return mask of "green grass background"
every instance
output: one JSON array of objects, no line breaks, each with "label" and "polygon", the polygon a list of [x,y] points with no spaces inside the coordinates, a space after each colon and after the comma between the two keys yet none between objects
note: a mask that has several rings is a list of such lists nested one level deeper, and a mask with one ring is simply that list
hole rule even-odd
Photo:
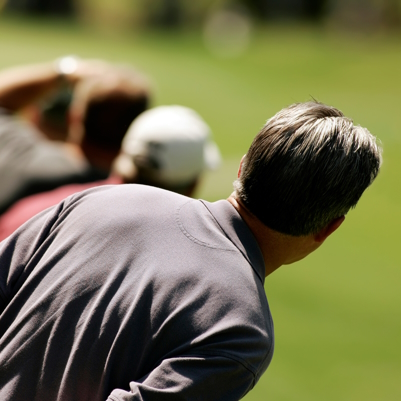
[{"label": "green grass background", "polygon": [[350,212],[344,225],[316,253],[295,265],[284,266],[267,279],[265,287],[275,323],[276,349],[272,364],[255,388],[245,397],[247,401],[265,400],[282,401],[397,401],[401,399],[401,290],[401,258],[400,254],[401,204],[400,174],[401,168],[401,37],[382,35],[347,35],[329,30],[302,26],[273,26],[255,29],[250,46],[244,54],[234,59],[219,58],[207,51],[199,33],[187,31],[181,33],[100,31],[60,22],[18,20],[2,15],[0,19],[0,68],[17,64],[47,60],[66,54],[103,58],[113,61],[133,64],[153,78],[155,92],[154,105],[177,103],[195,108],[209,123],[224,156],[224,164],[218,172],[206,176],[197,195],[211,201],[229,196],[239,160],[266,119],[288,104],[314,98],[337,107],[380,138],[384,149],[384,162],[381,173],[372,187],[368,189],[355,210]]}]

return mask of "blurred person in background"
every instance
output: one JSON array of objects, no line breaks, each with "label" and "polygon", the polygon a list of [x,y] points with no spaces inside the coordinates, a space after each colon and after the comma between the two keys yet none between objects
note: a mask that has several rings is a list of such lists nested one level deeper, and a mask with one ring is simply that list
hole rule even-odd
[{"label": "blurred person in background", "polygon": [[[233,192],[228,198],[213,202],[192,199],[176,193],[147,185],[121,185],[97,187],[76,194],[33,218],[0,244],[0,400],[144,401],[157,400],[239,400],[253,388],[270,363],[274,348],[273,322],[264,288],[264,279],[281,266],[299,261],[317,249],[343,222],[346,215],[379,173],[382,151],[369,131],[356,125],[335,108],[314,102],[307,102],[287,107],[268,120],[241,161]],[[159,147],[156,143],[150,154],[157,154]]]},{"label": "blurred person in background", "polygon": [[5,212],[0,218],[0,241],[7,237],[31,217],[49,207],[58,203],[68,196],[80,191],[97,186],[127,183],[135,183],[151,185],[173,191],[188,196],[193,195],[205,169],[215,170],[219,165],[221,161],[219,149],[211,137],[211,130],[204,120],[192,109],[177,105],[159,106],[144,112],[136,118],[129,128],[123,140],[121,150],[113,164],[112,172],[107,179],[84,184],[72,184],[60,187],[56,189],[29,196],[18,201]]},{"label": "blurred person in background", "polygon": [[[106,178],[109,175],[112,163],[119,152],[122,139],[132,121],[142,112],[148,108],[150,93],[149,84],[143,75],[130,68],[112,64],[99,60],[83,60],[69,56],[50,62],[11,68],[0,72],[0,214],[19,199],[32,194],[49,190],[71,183],[84,183]],[[64,90],[67,86],[72,88],[71,104],[65,104],[68,109],[66,140],[52,141],[47,136],[50,131],[41,129],[41,125],[23,118],[24,112],[27,108],[33,109],[40,100]],[[63,133],[59,133],[56,137],[64,140]]]}]

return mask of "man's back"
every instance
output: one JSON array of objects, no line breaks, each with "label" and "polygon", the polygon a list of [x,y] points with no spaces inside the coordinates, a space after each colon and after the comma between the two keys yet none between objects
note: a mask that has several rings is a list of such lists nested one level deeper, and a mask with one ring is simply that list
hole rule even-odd
[{"label": "man's back", "polygon": [[0,398],[10,400],[104,400],[113,392],[109,400],[186,399],[238,399],[251,389],[270,362],[273,350],[272,323],[263,287],[264,275],[263,258],[253,236],[233,207],[226,200],[210,204],[157,189],[138,185],[99,187],[73,196],[52,209],[37,216],[0,245]]}]

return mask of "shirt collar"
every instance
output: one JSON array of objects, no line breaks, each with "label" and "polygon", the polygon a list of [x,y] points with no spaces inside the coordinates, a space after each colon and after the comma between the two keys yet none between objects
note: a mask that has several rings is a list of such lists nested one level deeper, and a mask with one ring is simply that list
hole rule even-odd
[{"label": "shirt collar", "polygon": [[231,203],[226,200],[220,200],[212,203],[202,200],[201,201],[213,216],[226,235],[234,244],[248,261],[264,285],[265,275],[265,268],[263,256],[261,251],[254,236],[249,228],[243,220],[238,212]]}]

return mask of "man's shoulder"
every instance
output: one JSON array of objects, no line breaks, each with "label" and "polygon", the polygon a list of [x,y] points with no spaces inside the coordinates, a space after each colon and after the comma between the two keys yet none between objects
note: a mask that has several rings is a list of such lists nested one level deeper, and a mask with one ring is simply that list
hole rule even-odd
[{"label": "man's shoulder", "polygon": [[169,191],[154,187],[137,184],[119,184],[117,185],[104,185],[91,188],[75,194],[71,196],[63,202],[62,210],[68,214],[82,215],[82,219],[94,221],[94,224],[102,224],[108,217],[112,215],[115,221],[120,220],[134,220],[138,222],[145,220],[152,221],[157,221],[157,218],[163,215],[174,217],[174,210],[182,204],[192,199]]},{"label": "man's shoulder", "polygon": [[177,204],[183,203],[192,199],[176,193],[152,186],[137,184],[119,184],[117,185],[105,185],[94,187],[75,195],[72,200],[78,199],[83,200],[86,202],[96,202],[99,200],[111,207],[115,207],[120,203],[140,204],[145,207],[150,204],[160,204],[160,205],[168,203]]}]

